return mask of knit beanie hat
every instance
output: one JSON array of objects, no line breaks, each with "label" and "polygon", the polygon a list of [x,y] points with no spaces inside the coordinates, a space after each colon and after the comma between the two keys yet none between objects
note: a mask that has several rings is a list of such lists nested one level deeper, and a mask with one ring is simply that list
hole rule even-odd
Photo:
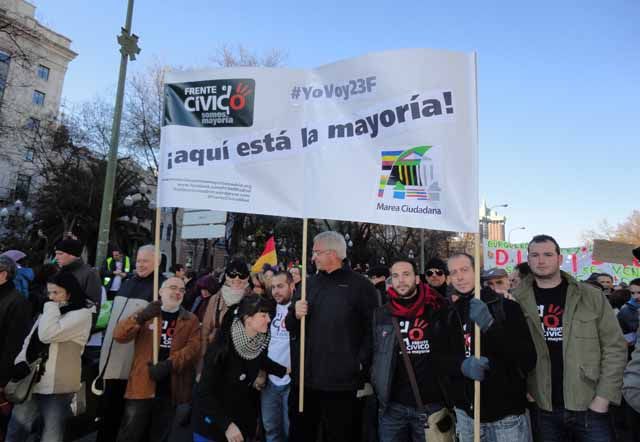
[{"label": "knit beanie hat", "polygon": [[429,269],[438,269],[443,271],[445,275],[449,275],[448,269],[447,266],[444,261],[438,258],[433,258],[427,262],[425,266],[425,271]]},{"label": "knit beanie hat", "polygon": [[56,244],[55,249],[57,251],[61,251],[73,256],[79,257],[81,256],[83,247],[81,242],[79,240],[71,239],[63,239]]}]

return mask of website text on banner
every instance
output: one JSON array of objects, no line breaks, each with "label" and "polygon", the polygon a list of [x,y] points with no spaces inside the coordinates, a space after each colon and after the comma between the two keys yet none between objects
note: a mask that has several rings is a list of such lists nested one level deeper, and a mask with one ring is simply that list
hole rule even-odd
[{"label": "website text on banner", "polygon": [[[561,269],[566,272],[570,273],[580,280],[585,280],[593,273],[607,273],[613,276],[616,284],[620,282],[628,283],[632,280],[640,277],[640,262],[634,258],[633,264],[625,266],[621,264],[606,263],[592,259],[592,248],[586,247],[564,248],[560,249],[564,259]],[[503,268],[509,272],[518,264],[527,260],[527,249],[528,243],[511,244],[503,241],[484,240],[484,268],[489,269],[495,267]]]},{"label": "website text on banner", "polygon": [[240,68],[168,73],[165,87],[165,120],[162,128],[159,206],[185,207],[306,218],[321,218],[369,222],[465,232],[477,232],[478,190],[475,55],[419,49],[375,53],[310,70],[259,68]]}]

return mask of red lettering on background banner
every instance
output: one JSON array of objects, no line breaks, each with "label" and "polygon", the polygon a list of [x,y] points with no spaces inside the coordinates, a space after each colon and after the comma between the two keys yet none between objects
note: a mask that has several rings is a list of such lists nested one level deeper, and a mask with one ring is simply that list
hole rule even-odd
[{"label": "red lettering on background banner", "polygon": [[509,255],[507,251],[503,249],[497,249],[496,252],[496,266],[502,266],[507,264],[509,260]]},{"label": "red lettering on background banner", "polygon": [[572,271],[573,273],[577,273],[578,269],[577,258],[577,254],[573,254],[572,256],[571,254]]},{"label": "red lettering on background banner", "polygon": [[522,263],[522,250],[518,249],[517,251],[516,258],[516,264],[518,264]]}]

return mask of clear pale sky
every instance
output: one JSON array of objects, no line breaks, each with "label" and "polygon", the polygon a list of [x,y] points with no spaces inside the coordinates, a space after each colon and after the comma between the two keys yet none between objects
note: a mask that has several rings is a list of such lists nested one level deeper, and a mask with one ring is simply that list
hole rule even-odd
[{"label": "clear pale sky", "polygon": [[[507,217],[507,231],[524,225],[528,230],[512,232],[513,242],[527,241],[533,234],[547,233],[555,236],[564,247],[577,246],[582,231],[596,226],[604,217],[615,225],[640,206],[640,24],[640,1],[599,1],[482,2],[440,5],[435,2],[322,1],[222,2],[195,0],[179,2],[136,0],[132,30],[140,36],[141,55],[130,66],[130,70],[141,70],[158,60],[164,64],[202,67],[208,65],[210,56],[223,44],[241,44],[260,53],[274,47],[288,52],[287,67],[308,68],[370,52],[409,47],[421,47],[478,52],[480,159],[480,195],[491,205],[509,203],[509,208],[498,210]],[[125,19],[127,0],[90,2],[83,0],[34,0],[38,20],[73,40],[72,47],[80,55],[68,68],[63,95],[70,102],[80,102],[115,89],[120,58],[116,38]]]}]

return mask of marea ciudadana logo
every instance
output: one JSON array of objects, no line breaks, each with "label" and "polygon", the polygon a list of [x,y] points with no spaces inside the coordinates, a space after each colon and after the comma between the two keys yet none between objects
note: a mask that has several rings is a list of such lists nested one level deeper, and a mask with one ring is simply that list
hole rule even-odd
[{"label": "marea ciudadana logo", "polygon": [[194,127],[250,127],[253,123],[255,90],[255,79],[223,79],[181,83],[173,83],[165,85],[165,114],[164,125],[178,125]]},{"label": "marea ciudadana logo", "polygon": [[418,146],[403,150],[381,150],[381,166],[382,172],[379,183],[378,194],[379,199],[414,201],[439,201],[441,190],[435,177],[436,169],[433,160],[425,154],[432,149],[432,146]]}]

